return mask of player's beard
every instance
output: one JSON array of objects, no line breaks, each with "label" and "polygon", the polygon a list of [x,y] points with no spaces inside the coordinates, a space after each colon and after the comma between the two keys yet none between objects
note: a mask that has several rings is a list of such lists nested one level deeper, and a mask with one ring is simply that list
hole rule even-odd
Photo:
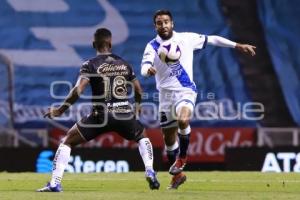
[{"label": "player's beard", "polygon": [[160,39],[167,40],[171,38],[173,34],[173,30],[168,31],[168,34],[166,34],[162,31],[157,34],[162,38]]}]

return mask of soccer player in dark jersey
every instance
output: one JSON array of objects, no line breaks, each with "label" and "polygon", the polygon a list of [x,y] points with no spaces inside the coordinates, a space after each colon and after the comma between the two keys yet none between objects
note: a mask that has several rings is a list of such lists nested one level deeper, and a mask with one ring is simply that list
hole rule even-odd
[{"label": "soccer player in dark jersey", "polygon": [[139,151],[145,166],[145,175],[151,189],[159,189],[160,185],[156,177],[156,174],[153,169],[153,154],[152,145],[149,139],[144,136],[144,128],[139,121],[136,121],[135,114],[130,103],[130,89],[134,90],[136,107],[137,111],[140,103],[142,90],[138,80],[137,80],[132,68],[126,61],[111,52],[112,42],[112,36],[110,30],[103,28],[99,28],[94,34],[93,46],[97,51],[97,56],[83,63],[80,69],[80,76],[74,88],[72,89],[62,105],[57,108],[55,107],[50,108],[48,113],[44,114],[46,118],[59,117],[78,99],[88,84],[90,84],[92,91],[92,98],[93,108],[91,114],[83,118],[79,121],[70,129],[57,150],[53,162],[53,168],[51,181],[44,187],[36,191],[41,192],[58,192],[62,191],[61,182],[64,171],[68,164],[71,148],[77,145],[93,139],[101,134],[112,131],[116,132],[128,140],[133,140],[137,142]]}]

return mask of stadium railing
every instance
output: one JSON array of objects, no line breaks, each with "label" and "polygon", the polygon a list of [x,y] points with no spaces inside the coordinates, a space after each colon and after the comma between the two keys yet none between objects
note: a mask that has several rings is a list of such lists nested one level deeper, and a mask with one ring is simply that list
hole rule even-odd
[{"label": "stadium railing", "polygon": [[300,128],[293,127],[287,128],[275,127],[269,128],[271,127],[265,127],[261,128],[258,128],[257,133],[257,146],[261,147],[265,146],[269,147],[286,146],[299,146],[300,142],[299,140],[300,138],[299,133],[300,135]]},{"label": "stadium railing", "polygon": [[14,147],[18,146],[18,134],[16,130],[14,128],[14,116],[13,112],[14,108],[14,84],[13,86],[14,80],[14,67],[11,61],[5,55],[1,54],[0,55],[0,62],[1,72],[3,72],[2,76],[4,76],[4,77],[1,82],[2,87],[0,88],[4,90],[5,91],[0,91],[4,97],[6,92],[6,99],[0,99],[2,102],[1,106],[3,106],[2,111],[0,112],[4,112],[8,110],[7,116],[9,116],[7,120],[5,115],[4,114],[6,113],[0,113],[0,146],[14,146]]}]

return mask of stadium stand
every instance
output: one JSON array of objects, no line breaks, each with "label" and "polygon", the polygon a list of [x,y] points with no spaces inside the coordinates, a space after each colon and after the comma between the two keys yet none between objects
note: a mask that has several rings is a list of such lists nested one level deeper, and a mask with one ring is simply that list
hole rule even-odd
[{"label": "stadium stand", "polygon": [[222,0],[223,10],[233,31],[237,41],[245,42],[252,41],[257,47],[257,55],[254,59],[243,55],[239,55],[239,59],[241,64],[242,73],[249,92],[253,100],[264,104],[265,108],[265,117],[260,121],[262,127],[289,127],[295,125],[286,104],[282,93],[285,89],[279,86],[280,78],[277,78],[269,52],[273,52],[268,47],[265,38],[270,38],[264,33],[263,26],[258,15],[258,5],[262,4],[262,0],[257,6],[256,1],[247,0],[242,2],[232,1],[233,0],[228,1]]},{"label": "stadium stand", "polygon": [[[144,90],[152,94],[156,92],[154,78],[144,78],[139,75],[141,58],[145,46],[154,36],[152,16],[155,10],[163,8],[169,8],[174,15],[176,31],[189,31],[212,35],[219,35],[235,40],[252,43],[258,46],[258,55],[254,58],[242,57],[233,50],[208,46],[203,51],[195,52],[194,64],[194,73],[195,81],[198,87],[198,102],[204,102],[208,100],[207,95],[213,92],[215,104],[220,105],[226,116],[240,116],[241,111],[239,106],[249,102],[261,102],[265,108],[265,118],[260,121],[237,118],[230,120],[217,119],[213,120],[201,120],[193,119],[192,127],[248,127],[256,129],[258,127],[285,127],[296,126],[300,124],[299,87],[299,43],[296,36],[299,35],[299,21],[295,20],[299,16],[297,0],[291,0],[288,4],[283,0],[246,1],[198,0],[187,1],[155,0],[150,2],[137,0],[125,1],[113,0],[109,1],[101,0],[81,1],[54,1],[49,5],[41,5],[37,0],[34,6],[22,1],[5,0],[1,3],[0,12],[0,53],[8,57],[14,66],[14,116],[13,127],[19,131],[24,137],[31,135],[21,129],[37,130],[42,136],[44,131],[52,127],[67,128],[78,118],[74,117],[59,121],[57,125],[43,119],[43,114],[50,104],[61,102],[68,91],[69,84],[74,84],[77,77],[80,64],[86,59],[94,54],[90,41],[95,27],[105,25],[112,29],[115,38],[114,51],[128,60],[133,66],[138,77],[141,81]],[[28,138],[39,141],[37,145],[44,146],[48,138],[31,136]],[[1,98],[0,110],[7,109],[8,101],[3,103]],[[51,86],[54,81],[65,81],[69,83]],[[198,112],[205,115],[210,111],[199,108]],[[5,118],[1,117],[1,123],[9,122],[9,116]],[[56,96],[61,96],[56,99],[50,95],[50,87]],[[150,127],[150,120],[144,119],[146,126]],[[144,100],[157,103],[153,98]],[[72,111],[76,112],[76,105]]]},{"label": "stadium stand", "polygon": [[299,2],[296,0],[292,0],[287,3],[282,0],[273,1],[267,0],[265,1],[257,1],[259,18],[262,24],[267,44],[268,51],[269,51],[274,68],[279,81],[280,86],[284,96],[285,102],[288,108],[288,110],[294,121],[299,126],[300,124],[300,60],[299,56],[300,52],[299,45],[300,43],[298,37],[300,33],[300,24],[299,20],[300,12]]}]

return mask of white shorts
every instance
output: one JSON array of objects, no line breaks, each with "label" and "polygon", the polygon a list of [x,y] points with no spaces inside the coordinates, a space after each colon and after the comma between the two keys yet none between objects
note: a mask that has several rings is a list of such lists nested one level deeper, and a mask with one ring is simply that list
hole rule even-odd
[{"label": "white shorts", "polygon": [[177,91],[165,90],[161,90],[159,94],[159,102],[160,122],[160,126],[163,128],[168,128],[177,126],[177,114],[179,111],[183,106],[188,107],[191,111],[191,113],[193,113],[197,96],[197,93],[193,91]]}]

